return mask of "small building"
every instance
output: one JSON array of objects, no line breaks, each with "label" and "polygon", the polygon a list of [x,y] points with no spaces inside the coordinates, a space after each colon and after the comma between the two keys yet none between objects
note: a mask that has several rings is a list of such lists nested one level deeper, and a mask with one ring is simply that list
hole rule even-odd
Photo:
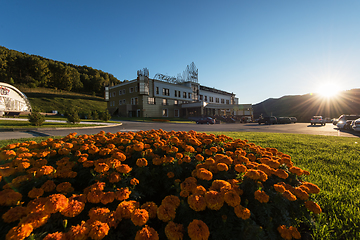
[{"label": "small building", "polygon": [[0,116],[7,115],[17,115],[23,112],[31,112],[31,108],[30,103],[25,95],[19,90],[15,87],[11,85],[6,83],[0,82]]},{"label": "small building", "polygon": [[110,114],[126,117],[147,117],[194,118],[205,116],[237,116],[237,118],[253,116],[252,104],[239,104],[235,94],[201,85],[195,81],[172,81],[172,82],[156,79],[150,79],[147,74],[143,74],[143,71],[138,71],[138,77],[133,80],[127,80],[117,85],[105,88],[105,98],[107,101],[107,107]]}]

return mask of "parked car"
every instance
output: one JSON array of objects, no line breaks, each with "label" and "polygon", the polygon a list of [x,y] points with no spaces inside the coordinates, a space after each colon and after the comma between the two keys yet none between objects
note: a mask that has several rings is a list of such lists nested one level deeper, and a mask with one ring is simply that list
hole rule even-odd
[{"label": "parked car", "polygon": [[276,124],[277,122],[277,118],[273,116],[269,117],[264,117],[259,119],[258,122],[259,126],[261,123],[268,124],[266,125],[271,124]]},{"label": "parked car", "polygon": [[282,124],[291,123],[291,119],[288,117],[279,117],[278,119],[277,117],[277,122],[278,124]]},{"label": "parked car", "polygon": [[357,119],[352,122],[351,128],[355,131],[360,131],[360,118]]},{"label": "parked car", "polygon": [[210,117],[203,117],[205,118],[201,118],[197,120],[196,121],[197,124],[215,124],[215,119],[214,119]]},{"label": "parked car", "polygon": [[340,116],[336,125],[339,129],[344,129],[345,126],[348,127],[347,121],[349,120],[353,120],[352,121],[357,119],[360,118],[360,115],[353,114],[349,115],[344,114]]},{"label": "parked car", "polygon": [[326,123],[322,116],[313,116],[311,119],[311,125],[322,124],[320,125],[325,125]]},{"label": "parked car", "polygon": [[297,122],[297,118],[295,117],[290,117],[290,119],[292,123],[296,123]]},{"label": "parked car", "polygon": [[347,120],[344,126],[343,127],[344,130],[352,130],[352,127],[351,127],[354,120]]},{"label": "parked car", "polygon": [[339,120],[338,118],[334,118],[330,121],[332,121],[332,124],[336,126]]}]

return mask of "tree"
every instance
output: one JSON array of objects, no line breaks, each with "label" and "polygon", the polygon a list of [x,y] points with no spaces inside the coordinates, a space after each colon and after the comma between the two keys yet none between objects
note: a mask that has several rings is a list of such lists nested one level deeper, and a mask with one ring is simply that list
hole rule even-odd
[{"label": "tree", "polygon": [[31,124],[35,126],[41,126],[45,121],[45,116],[41,115],[39,112],[35,111],[32,112],[32,113],[28,115],[28,119]]}]

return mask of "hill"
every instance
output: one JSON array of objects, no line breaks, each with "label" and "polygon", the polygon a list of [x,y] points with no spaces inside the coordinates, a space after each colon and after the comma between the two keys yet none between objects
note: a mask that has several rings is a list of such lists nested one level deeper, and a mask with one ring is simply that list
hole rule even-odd
[{"label": "hill", "polygon": [[270,98],[258,104],[253,105],[254,115],[254,119],[259,118],[260,115],[266,116],[287,117],[296,117],[299,122],[306,122],[310,121],[311,117],[315,115],[321,115],[324,117],[337,118],[342,114],[360,114],[360,89],[353,89],[339,93],[336,97],[330,98],[325,98],[317,94],[296,95],[292,96],[286,96],[276,99]]}]

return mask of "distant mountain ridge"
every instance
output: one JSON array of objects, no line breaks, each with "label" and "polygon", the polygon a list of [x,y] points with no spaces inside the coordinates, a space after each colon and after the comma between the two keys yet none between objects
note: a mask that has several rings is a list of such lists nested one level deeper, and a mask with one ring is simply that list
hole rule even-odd
[{"label": "distant mountain ridge", "polygon": [[360,89],[353,89],[345,91],[339,93],[336,97],[328,98],[323,97],[317,94],[308,94],[302,95],[284,96],[278,99],[270,98],[258,104],[253,105],[254,117],[255,119],[260,117],[260,115],[265,116],[288,117],[296,117],[299,122],[309,122],[312,116],[316,115],[320,115],[324,117],[335,118],[339,117],[342,114],[360,114]]}]

